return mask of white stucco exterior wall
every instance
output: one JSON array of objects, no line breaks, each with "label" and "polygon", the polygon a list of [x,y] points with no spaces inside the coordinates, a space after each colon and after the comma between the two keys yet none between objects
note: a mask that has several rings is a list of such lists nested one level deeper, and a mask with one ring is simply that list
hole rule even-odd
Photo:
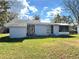
[{"label": "white stucco exterior wall", "polygon": [[79,25],[77,25],[77,32],[79,35]]},{"label": "white stucco exterior wall", "polygon": [[26,37],[27,32],[27,28],[25,27],[11,27],[9,28],[10,38],[21,38]]},{"label": "white stucco exterior wall", "polygon": [[[51,35],[51,26],[49,25],[50,26],[46,25],[35,25],[35,34],[38,35],[42,35],[40,36],[45,35]],[[53,28],[53,34],[57,36],[60,35],[68,35],[70,33],[68,32],[59,32],[59,25],[54,25]]]},{"label": "white stucco exterior wall", "polygon": [[40,36],[44,35],[42,36],[49,35],[51,34],[51,27],[48,25],[35,25],[35,34],[38,35],[42,35]]}]

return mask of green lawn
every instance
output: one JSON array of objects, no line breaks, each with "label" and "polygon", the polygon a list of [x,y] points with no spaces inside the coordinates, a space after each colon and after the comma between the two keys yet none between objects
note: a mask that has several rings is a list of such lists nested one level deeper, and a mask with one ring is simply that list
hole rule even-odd
[{"label": "green lawn", "polygon": [[9,36],[6,34],[0,34],[0,59],[79,59],[79,35],[71,35],[71,37],[65,37],[67,38],[61,37],[56,37],[58,38],[54,37],[45,37],[47,38],[43,37],[35,38],[30,38],[24,39],[26,38],[22,39],[11,39],[5,36]]}]

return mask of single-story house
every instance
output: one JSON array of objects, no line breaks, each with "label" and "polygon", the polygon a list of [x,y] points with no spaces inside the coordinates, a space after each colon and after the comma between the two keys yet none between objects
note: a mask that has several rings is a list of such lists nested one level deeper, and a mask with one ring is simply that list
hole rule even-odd
[{"label": "single-story house", "polygon": [[30,21],[24,20],[14,20],[12,21],[5,26],[8,26],[10,35],[10,38],[21,38],[31,36],[44,36],[57,35],[55,36],[62,35],[69,35],[69,26],[71,25],[64,23],[47,23],[41,22],[37,20],[28,20]]}]

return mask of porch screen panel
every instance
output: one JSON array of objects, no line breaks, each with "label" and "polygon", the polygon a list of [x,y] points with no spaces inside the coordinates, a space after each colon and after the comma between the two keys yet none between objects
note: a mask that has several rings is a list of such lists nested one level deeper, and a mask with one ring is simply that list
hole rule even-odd
[{"label": "porch screen panel", "polygon": [[69,32],[69,26],[59,26],[59,32]]}]

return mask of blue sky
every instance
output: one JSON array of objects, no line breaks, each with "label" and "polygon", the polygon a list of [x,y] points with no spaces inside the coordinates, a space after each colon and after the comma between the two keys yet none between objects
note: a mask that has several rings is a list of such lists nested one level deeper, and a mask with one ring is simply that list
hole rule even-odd
[{"label": "blue sky", "polygon": [[51,7],[55,8],[59,6],[61,6],[62,2],[61,4],[62,0],[29,0],[31,5],[34,5],[39,8],[42,8],[48,6],[46,7],[53,8]]},{"label": "blue sky", "polygon": [[41,21],[45,21],[48,22],[51,20],[49,19],[54,17],[59,13],[61,15],[70,15],[68,14],[64,11],[64,7],[62,1],[63,0],[13,0],[16,1],[16,5],[15,3],[16,7],[14,7],[14,10],[12,7],[13,12],[15,9],[15,12],[19,13],[19,17],[22,19],[33,18],[34,15],[39,15],[41,19]]}]

